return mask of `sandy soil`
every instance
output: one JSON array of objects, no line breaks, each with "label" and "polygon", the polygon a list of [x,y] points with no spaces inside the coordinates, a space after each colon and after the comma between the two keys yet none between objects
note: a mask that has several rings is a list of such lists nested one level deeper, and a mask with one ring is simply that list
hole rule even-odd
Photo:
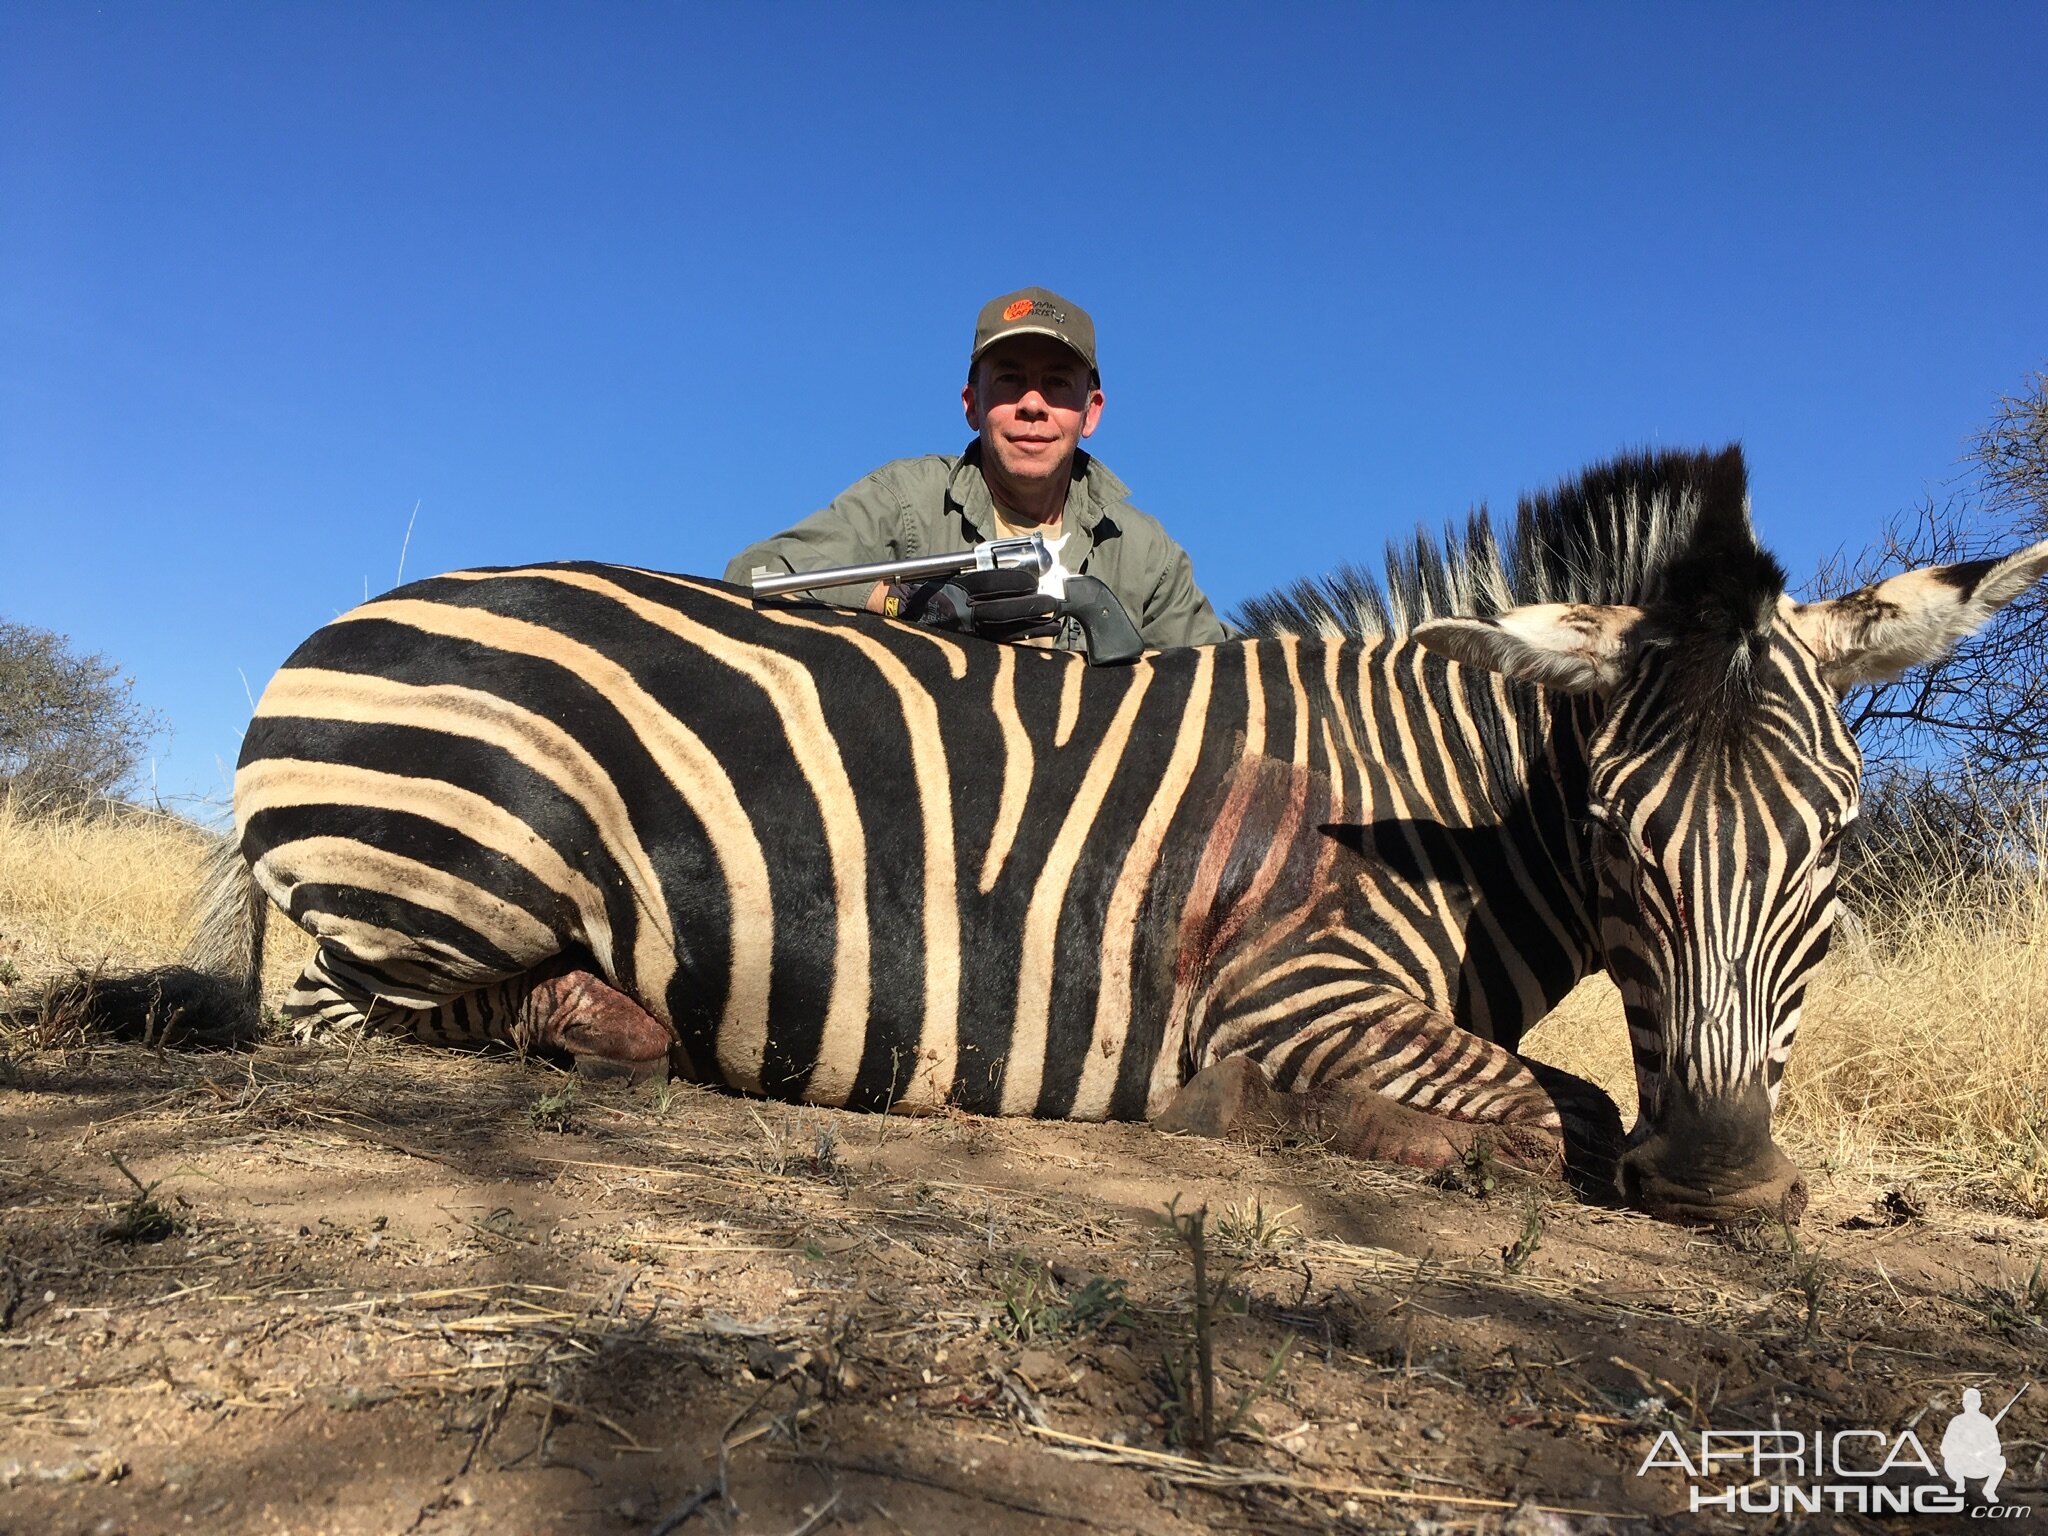
[{"label": "sandy soil", "polygon": [[[2027,1285],[2048,1246],[2042,1225],[1950,1208],[1909,1216],[1814,1168],[1814,1205],[1797,1233],[1684,1231],[1479,1170],[1439,1183],[1321,1153],[1169,1139],[1151,1130],[804,1112],[702,1090],[585,1083],[543,1065],[378,1043],[203,1056],[124,1047],[16,1048],[0,1059],[0,1532],[598,1533],[1208,1531],[1470,1532],[2048,1529],[2048,1390],[2029,1391],[2001,1424],[2014,1518],[1693,1515],[1679,1470],[1636,1471],[1663,1431],[1914,1426],[1931,1450],[1966,1385],[1995,1403],[2048,1372],[2043,1293]],[[1169,1201],[1206,1209],[1216,1444],[1200,1453],[1193,1255],[1163,1218]],[[1535,1247],[1512,1273],[1502,1252],[1534,1234]],[[154,1192],[145,1208],[114,1157]]]}]

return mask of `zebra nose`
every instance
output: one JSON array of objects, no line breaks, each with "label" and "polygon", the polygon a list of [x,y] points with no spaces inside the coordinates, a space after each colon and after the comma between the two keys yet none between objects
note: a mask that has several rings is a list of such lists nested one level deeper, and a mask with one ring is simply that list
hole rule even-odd
[{"label": "zebra nose", "polygon": [[1808,1187],[1798,1167],[1770,1140],[1738,1164],[1716,1159],[1702,1163],[1695,1149],[1676,1146],[1670,1137],[1657,1132],[1623,1154],[1617,1166],[1618,1191],[1628,1203],[1665,1219],[1712,1224],[1734,1222],[1759,1216],[1796,1225],[1808,1204]]},{"label": "zebra nose", "polygon": [[1771,1135],[1771,1104],[1762,1083],[1753,1083],[1723,1095],[1698,1095],[1680,1090],[1663,1101],[1655,1123],[1640,1123],[1616,1166],[1617,1190],[1627,1202],[1668,1219],[1714,1223],[1764,1216],[1792,1224],[1803,1214],[1809,1189],[1795,1164],[1777,1147]]}]

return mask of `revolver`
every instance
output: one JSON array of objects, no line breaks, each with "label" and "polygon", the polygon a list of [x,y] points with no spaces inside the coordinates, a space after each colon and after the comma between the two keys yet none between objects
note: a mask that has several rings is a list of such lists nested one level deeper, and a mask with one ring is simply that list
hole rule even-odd
[{"label": "revolver", "polygon": [[[1040,534],[987,541],[969,550],[894,561],[876,562],[801,573],[778,573],[756,566],[750,586],[755,599],[865,582],[890,582],[940,578],[972,570],[1016,569],[1040,578],[1053,569],[1054,557]],[[1121,664],[1135,659],[1145,649],[1142,639],[1116,595],[1098,578],[1070,573],[1053,610],[1061,620],[1077,623],[1085,637],[1087,658],[1092,665]]]}]

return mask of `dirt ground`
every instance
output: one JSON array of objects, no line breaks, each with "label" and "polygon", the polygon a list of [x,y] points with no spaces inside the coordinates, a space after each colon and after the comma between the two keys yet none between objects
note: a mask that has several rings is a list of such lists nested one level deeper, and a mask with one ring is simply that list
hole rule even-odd
[{"label": "dirt ground", "polygon": [[[763,1105],[707,1090],[589,1083],[544,1065],[373,1042],[194,1056],[129,1046],[13,1049],[0,1076],[0,1532],[570,1533],[1086,1531],[1610,1532],[2048,1529],[2048,1389],[2027,1392],[2002,1422],[2008,1517],[1692,1514],[1683,1470],[1640,1467],[1667,1428],[1696,1450],[1699,1430],[1913,1428],[1932,1453],[1966,1385],[1982,1388],[1987,1412],[2048,1370],[2042,1224],[1915,1203],[1811,1169],[1815,1202],[1797,1233],[1686,1231],[1473,1167],[1438,1181],[1297,1148],[1170,1139],[1146,1128],[863,1116]],[[1210,1322],[1213,1446],[1202,1451],[1198,1313]],[[1199,1308],[1192,1246],[1166,1220],[1207,1210]]]}]

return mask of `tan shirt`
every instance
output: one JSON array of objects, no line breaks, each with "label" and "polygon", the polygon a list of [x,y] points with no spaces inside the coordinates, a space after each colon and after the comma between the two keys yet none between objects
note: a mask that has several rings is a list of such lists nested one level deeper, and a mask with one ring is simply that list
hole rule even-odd
[{"label": "tan shirt", "polygon": [[[727,566],[726,580],[745,586],[755,567],[794,572],[963,550],[1001,534],[993,501],[981,471],[979,441],[960,456],[934,455],[893,461],[872,472],[794,528],[742,550]],[[1230,636],[1194,580],[1190,558],[1155,519],[1130,504],[1128,487],[1091,456],[1079,452],[1060,526],[1067,536],[1060,563],[1070,572],[1095,576],[1116,594],[1148,645],[1162,647],[1217,643]],[[842,606],[862,607],[873,585],[864,584],[818,591],[815,596]],[[1062,643],[1078,644],[1078,637],[1062,634]]]}]

